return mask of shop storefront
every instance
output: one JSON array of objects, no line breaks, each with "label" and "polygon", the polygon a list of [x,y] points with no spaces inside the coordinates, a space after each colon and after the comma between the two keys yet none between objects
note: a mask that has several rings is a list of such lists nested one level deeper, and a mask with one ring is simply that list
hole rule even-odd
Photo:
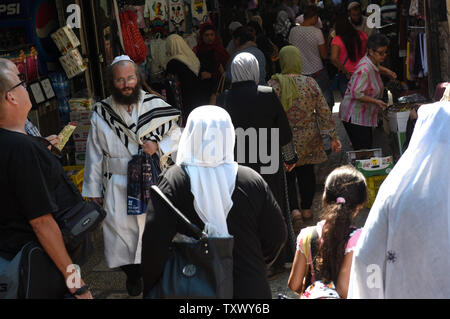
[{"label": "shop storefront", "polygon": [[[181,34],[192,48],[197,45],[197,34],[201,24],[208,21],[215,25],[225,46],[231,38],[227,28],[232,20],[241,18],[245,24],[254,13],[263,17],[263,23],[267,23],[275,6],[275,1],[163,0],[102,0],[98,1],[80,0],[0,0],[0,55],[14,61],[27,80],[33,105],[29,118],[38,128],[43,136],[57,134],[68,122],[78,121],[78,128],[64,150],[66,165],[83,164],[86,141],[89,124],[90,108],[95,102],[109,95],[105,77],[106,71],[116,55],[127,54],[140,65],[146,77],[146,84],[163,95],[167,93],[167,81],[164,70],[165,54],[165,42],[168,35],[174,33]],[[449,29],[447,0],[395,0],[389,1],[360,1],[365,10],[373,3],[380,7],[381,23],[377,30],[390,38],[389,55],[386,65],[398,74],[397,80],[386,85],[391,92],[396,109],[417,108],[418,104],[433,101],[436,84],[450,80]],[[315,1],[320,8],[324,21],[332,20],[330,10],[338,6],[345,8],[349,1]],[[399,97],[415,95],[420,96],[424,99],[407,103],[399,103]],[[305,5],[309,1],[298,1],[299,8]]]}]

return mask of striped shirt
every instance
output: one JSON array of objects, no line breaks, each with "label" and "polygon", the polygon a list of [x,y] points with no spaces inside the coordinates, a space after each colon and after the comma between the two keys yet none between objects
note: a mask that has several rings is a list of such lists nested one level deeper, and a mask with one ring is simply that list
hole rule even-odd
[{"label": "striped shirt", "polygon": [[352,76],[349,83],[344,97],[340,105],[340,109],[339,113],[341,121],[349,122],[362,126],[373,127],[377,127],[378,107],[371,103],[363,103],[358,100],[364,96],[368,96],[379,100],[382,96],[384,88],[378,67],[374,65],[370,59],[366,54],[361,60],[357,66],[355,71]]},{"label": "striped shirt", "polygon": [[27,118],[26,121],[25,126],[25,130],[27,134],[28,135],[32,136],[41,137],[41,135],[37,127]]}]

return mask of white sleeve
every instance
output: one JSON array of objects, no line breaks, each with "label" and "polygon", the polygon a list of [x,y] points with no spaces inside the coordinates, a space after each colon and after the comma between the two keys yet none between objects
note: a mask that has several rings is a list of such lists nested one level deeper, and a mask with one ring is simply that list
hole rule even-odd
[{"label": "white sleeve", "polygon": [[100,198],[103,196],[102,191],[102,185],[103,181],[102,172],[102,167],[103,153],[99,143],[97,127],[98,114],[94,112],[91,119],[91,126],[88,137],[87,146],[85,168],[83,185],[82,194],[83,197],[94,198]]},{"label": "white sleeve", "polygon": [[164,154],[169,154],[173,152],[177,151],[182,132],[180,127],[179,127],[175,121],[172,121],[172,125],[168,132],[163,136],[161,141],[159,144],[159,146],[161,150]]}]

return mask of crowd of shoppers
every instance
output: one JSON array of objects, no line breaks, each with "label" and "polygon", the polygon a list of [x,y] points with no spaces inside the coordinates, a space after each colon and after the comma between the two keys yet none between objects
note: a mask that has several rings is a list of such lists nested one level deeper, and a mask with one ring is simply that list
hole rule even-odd
[{"label": "crowd of shoppers", "polygon": [[[382,99],[384,87],[382,75],[394,80],[397,75],[382,65],[386,58],[389,44],[387,37],[370,28],[357,1],[349,1],[346,14],[331,21],[320,19],[320,7],[306,2],[282,0],[263,18],[255,13],[247,22],[235,18],[227,27],[231,39],[226,48],[214,23],[202,24],[198,36],[198,45],[191,49],[183,37],[173,33],[166,40],[166,72],[179,86],[180,108],[169,105],[160,95],[147,92],[140,69],[128,56],[116,57],[106,74],[112,95],[94,106],[88,141],[83,191],[71,197],[61,196],[61,190],[69,185],[54,148],[60,141],[54,136],[42,139],[27,119],[32,104],[16,66],[0,58],[0,136],[2,176],[0,180],[0,195],[4,208],[0,212],[0,276],[25,244],[32,241],[41,245],[64,279],[77,274],[66,269],[78,260],[63,240],[61,231],[53,216],[84,197],[103,206],[108,214],[103,224],[105,258],[109,268],[120,268],[126,275],[125,286],[129,295],[149,297],[152,289],[159,281],[170,254],[171,242],[177,234],[192,236],[191,231],[181,224],[160,199],[152,197],[145,212],[135,215],[128,212],[128,166],[132,159],[143,154],[157,160],[166,154],[172,154],[173,165],[163,172],[155,184],[195,224],[210,235],[233,236],[233,299],[272,298],[269,281],[284,271],[292,263],[288,286],[303,298],[349,298],[450,297],[450,285],[446,273],[450,265],[448,234],[449,230],[448,170],[442,158],[449,152],[449,104],[446,100],[422,107],[408,149],[382,186],[364,228],[354,228],[354,219],[367,202],[368,192],[365,177],[353,166],[338,167],[328,175],[323,190],[321,220],[314,226],[302,229],[297,235],[290,230],[292,218],[311,219],[313,198],[316,192],[315,166],[329,159],[323,143],[323,136],[330,138],[332,151],[338,153],[342,147],[332,115],[334,99],[326,60],[337,68],[338,88],[343,98],[338,114],[355,150],[372,148],[372,128],[377,126],[379,112],[388,106]],[[67,287],[67,292],[76,298],[93,298],[81,277],[82,289]],[[368,284],[368,267],[378,266],[373,287]],[[335,32],[327,34],[331,22]]]}]

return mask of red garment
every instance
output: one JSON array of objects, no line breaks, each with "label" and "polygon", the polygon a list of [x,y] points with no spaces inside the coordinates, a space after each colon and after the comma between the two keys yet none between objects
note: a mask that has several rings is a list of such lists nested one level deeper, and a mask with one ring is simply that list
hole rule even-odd
[{"label": "red garment", "polygon": [[126,11],[120,13],[120,19],[123,38],[124,46],[125,53],[137,64],[142,64],[145,60],[148,53],[148,49],[142,36],[137,25],[137,14],[132,11]]},{"label": "red garment", "polygon": [[[206,23],[201,26],[200,30],[200,34],[198,44],[194,49],[194,51],[198,57],[201,54],[205,54],[211,51],[214,51],[215,62],[217,73],[221,64],[225,70],[227,64],[230,57],[229,53],[227,51],[223,45],[222,45],[218,35],[213,25],[209,23]],[[204,43],[203,38],[204,33],[209,30],[213,30],[215,34],[215,40],[213,44],[208,44]]]}]

